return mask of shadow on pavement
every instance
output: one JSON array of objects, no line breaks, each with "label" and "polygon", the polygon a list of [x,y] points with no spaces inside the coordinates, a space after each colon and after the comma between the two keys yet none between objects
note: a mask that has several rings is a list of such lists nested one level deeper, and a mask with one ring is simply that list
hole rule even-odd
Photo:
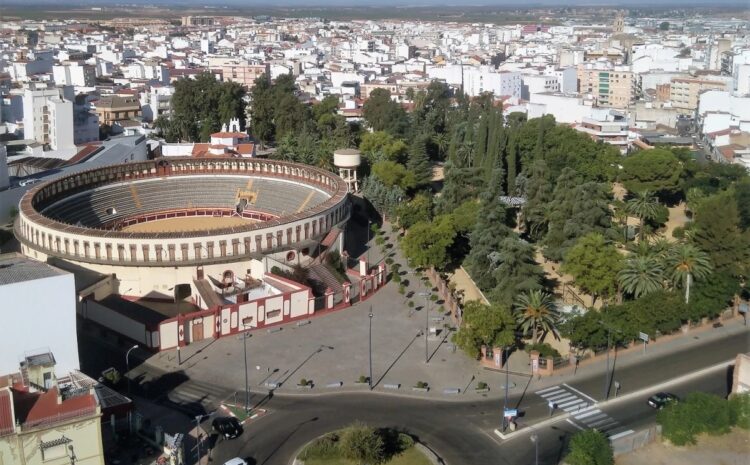
[{"label": "shadow on pavement", "polygon": [[308,423],[312,423],[318,421],[318,417],[314,417],[310,419],[299,423],[298,423],[295,428],[288,433],[269,454],[263,461],[260,465],[263,465],[271,459],[274,455],[291,437],[295,435],[300,428],[304,425]]},{"label": "shadow on pavement", "polygon": [[415,341],[420,337],[421,333],[418,333],[405,347],[398,355],[388,368],[384,372],[378,380],[373,384],[373,388],[380,384],[381,381],[386,377],[388,373]]}]

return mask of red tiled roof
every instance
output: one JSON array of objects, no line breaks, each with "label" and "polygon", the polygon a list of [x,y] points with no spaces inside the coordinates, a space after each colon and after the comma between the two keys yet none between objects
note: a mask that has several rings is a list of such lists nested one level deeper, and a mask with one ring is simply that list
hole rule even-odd
[{"label": "red tiled roof", "polygon": [[16,416],[24,426],[34,426],[46,423],[51,423],[62,421],[81,416],[94,414],[97,406],[95,396],[91,394],[75,396],[58,403],[58,390],[56,386],[43,393],[22,393],[18,401],[14,402],[16,409]]},{"label": "red tiled roof", "polygon": [[65,163],[66,166],[74,165],[86,159],[98,151],[102,148],[101,143],[91,143],[82,147],[75,156],[74,156]]},{"label": "red tiled roof", "polygon": [[246,143],[244,144],[238,144],[236,148],[237,152],[243,155],[252,155],[254,152],[254,144],[252,143]]},{"label": "red tiled roof", "polygon": [[0,437],[11,433],[14,429],[14,424],[11,392],[6,389],[1,391],[0,392]]},{"label": "red tiled roof", "polygon": [[193,147],[192,152],[192,156],[196,157],[199,156],[204,153],[208,150],[209,144],[207,143],[195,143]]},{"label": "red tiled roof", "polygon": [[248,137],[247,134],[239,132],[219,132],[211,134],[211,137],[222,138],[244,138]]}]

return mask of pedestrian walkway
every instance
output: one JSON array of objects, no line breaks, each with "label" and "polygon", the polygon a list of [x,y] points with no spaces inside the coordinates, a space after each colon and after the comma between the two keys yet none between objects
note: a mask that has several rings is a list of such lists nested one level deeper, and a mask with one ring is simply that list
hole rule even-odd
[{"label": "pedestrian walkway", "polygon": [[564,383],[541,390],[535,393],[547,401],[551,414],[560,409],[572,415],[566,421],[579,430],[596,429],[606,434],[613,440],[631,434],[633,430],[623,428],[619,422],[598,408],[596,400],[582,392]]},{"label": "pedestrian walkway", "polygon": [[596,404],[595,399],[563,383],[563,384],[544,389],[535,393],[547,401],[551,413],[558,409],[561,409],[566,412],[576,412]]}]

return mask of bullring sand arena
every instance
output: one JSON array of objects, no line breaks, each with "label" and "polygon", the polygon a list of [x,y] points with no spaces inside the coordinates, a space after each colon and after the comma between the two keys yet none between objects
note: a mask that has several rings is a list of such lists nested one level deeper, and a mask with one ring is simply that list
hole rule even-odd
[{"label": "bullring sand arena", "polygon": [[218,216],[216,217],[193,217],[169,218],[130,225],[122,228],[121,231],[128,232],[154,233],[186,231],[203,231],[217,229],[236,227],[254,223],[258,221],[237,216]]}]

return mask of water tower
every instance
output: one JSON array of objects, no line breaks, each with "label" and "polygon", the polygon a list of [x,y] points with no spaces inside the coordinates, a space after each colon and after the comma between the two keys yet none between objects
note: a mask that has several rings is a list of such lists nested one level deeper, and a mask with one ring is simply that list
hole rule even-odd
[{"label": "water tower", "polygon": [[334,166],[338,168],[340,177],[345,181],[348,187],[348,191],[352,193],[358,191],[358,185],[357,170],[361,163],[361,155],[359,150],[355,149],[341,149],[334,151]]}]

